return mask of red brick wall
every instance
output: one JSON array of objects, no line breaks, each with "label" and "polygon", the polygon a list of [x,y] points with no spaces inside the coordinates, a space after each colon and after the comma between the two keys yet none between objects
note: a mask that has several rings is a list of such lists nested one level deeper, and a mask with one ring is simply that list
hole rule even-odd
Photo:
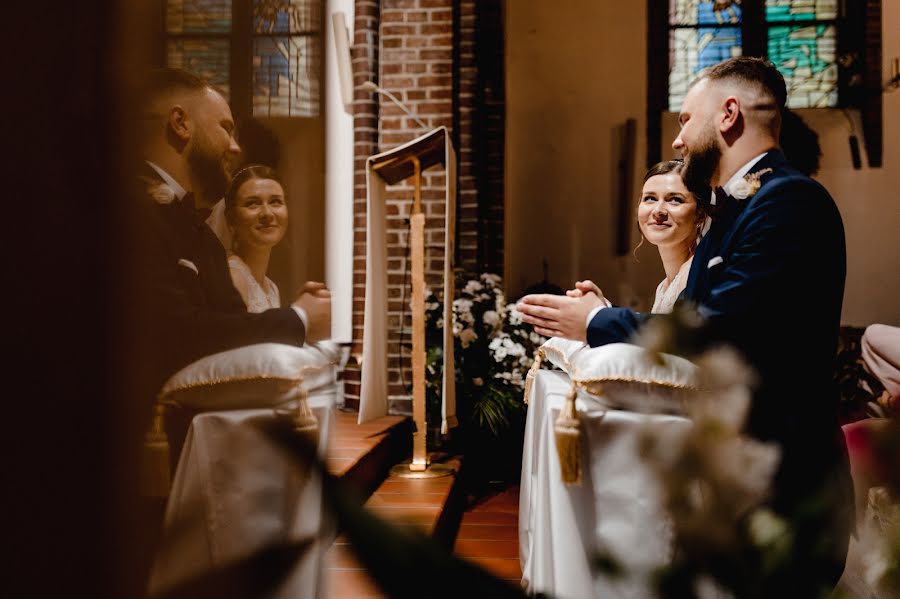
[{"label": "red brick wall", "polygon": [[[502,271],[502,117],[499,122],[499,155],[487,156],[484,135],[478,136],[479,123],[489,124],[484,113],[479,113],[480,82],[476,49],[477,1],[468,0],[356,0],[353,61],[355,86],[370,79],[397,97],[430,128],[444,125],[450,129],[458,157],[457,266],[467,271]],[[361,354],[365,274],[365,159],[371,154],[392,148],[427,132],[385,96],[359,91],[355,93],[354,282],[354,354]],[[388,188],[387,202],[389,333],[388,343],[389,393],[393,410],[408,411],[411,374],[409,369],[410,287],[408,239],[408,218],[413,194],[411,182]],[[444,242],[444,170],[436,167],[424,173],[422,195],[427,221],[426,248],[426,279],[429,286],[438,289],[442,283]],[[500,229],[490,229],[491,259],[485,258],[485,233],[479,226],[483,215],[498,216],[487,205],[479,205],[479,184],[484,182],[485,163],[493,161],[501,179],[499,194],[486,195],[488,203],[497,204],[499,198]],[[359,373],[351,368],[347,374],[347,403],[352,406],[358,402]],[[503,30],[499,11],[495,12],[496,26]],[[500,0],[488,3],[499,7]],[[499,58],[502,64],[502,37]]]},{"label": "red brick wall", "polygon": [[[366,234],[365,229],[366,201],[366,157],[378,152],[378,103],[371,93],[356,89],[354,93],[353,109],[354,113],[354,242],[353,277],[353,345],[350,351],[356,360],[362,354],[362,339],[364,303]],[[369,80],[377,80],[378,56],[377,44],[380,13],[379,0],[355,0],[354,30],[351,56],[354,88]],[[345,372],[345,393],[347,406],[358,408],[360,380],[359,365],[351,362]]]},{"label": "red brick wall", "polygon": [[475,272],[479,270],[478,259],[478,191],[476,186],[474,149],[473,144],[473,114],[475,107],[475,96],[477,81],[477,72],[475,50],[476,0],[462,0],[458,3],[457,20],[457,121],[458,187],[457,201],[458,223],[458,256],[457,265],[467,272]]},{"label": "red brick wall", "polygon": [[505,48],[503,0],[471,0],[476,11],[475,18],[474,44],[476,71],[477,75],[473,97],[473,138],[471,144],[478,210],[477,225],[477,271],[504,274],[504,218],[505,78],[504,74]]},{"label": "red brick wall", "polygon": [[[452,0],[382,0],[380,47],[380,86],[393,94],[430,127],[446,126],[452,129],[453,113],[453,19]],[[409,409],[408,387],[412,382],[409,368],[411,315],[409,307],[410,295],[410,270],[408,246],[408,223],[413,193],[412,180],[389,188],[387,192],[388,236],[388,329],[389,396],[393,407],[402,411]],[[426,215],[426,282],[430,287],[440,288],[443,274],[445,195],[445,176],[442,168],[434,167],[424,174],[422,185],[423,208]],[[379,144],[382,152],[427,132],[387,98],[382,95],[380,102]]]}]

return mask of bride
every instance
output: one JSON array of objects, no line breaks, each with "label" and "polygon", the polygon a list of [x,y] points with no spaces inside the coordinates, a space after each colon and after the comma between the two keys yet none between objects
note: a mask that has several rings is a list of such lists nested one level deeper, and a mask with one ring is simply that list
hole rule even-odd
[{"label": "bride", "polygon": [[706,218],[705,214],[692,193],[688,191],[680,175],[684,163],[678,159],[657,163],[645,175],[638,212],[638,223],[642,236],[641,244],[646,240],[657,247],[666,275],[657,288],[651,313],[670,313],[678,297],[686,286],[692,261]]},{"label": "bride", "polygon": [[280,295],[277,285],[266,276],[272,248],[280,242],[286,233],[288,221],[288,212],[283,188],[272,168],[262,165],[251,165],[240,170],[234,177],[224,199],[224,213],[232,241],[228,259],[233,284],[240,294],[249,312],[256,313],[280,306]]},{"label": "bride", "polygon": [[[650,168],[644,177],[641,197],[637,212],[637,218],[642,237],[635,251],[646,241],[657,247],[666,275],[657,288],[651,313],[671,313],[678,297],[686,286],[692,260],[706,220],[706,214],[694,196],[686,187],[681,177],[684,162],[680,160],[662,161]],[[602,296],[596,285],[590,281],[578,281],[576,289],[566,292],[571,297],[578,297],[589,292]]]}]

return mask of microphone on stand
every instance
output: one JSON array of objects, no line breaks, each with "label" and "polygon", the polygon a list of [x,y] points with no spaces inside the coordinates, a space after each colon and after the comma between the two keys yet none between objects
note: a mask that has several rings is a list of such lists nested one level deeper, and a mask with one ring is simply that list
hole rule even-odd
[{"label": "microphone on stand", "polygon": [[404,104],[391,93],[371,81],[367,81],[358,86],[358,89],[383,95],[387,97],[407,115],[411,118],[423,129],[431,129],[431,127],[425,123],[408,109]]}]

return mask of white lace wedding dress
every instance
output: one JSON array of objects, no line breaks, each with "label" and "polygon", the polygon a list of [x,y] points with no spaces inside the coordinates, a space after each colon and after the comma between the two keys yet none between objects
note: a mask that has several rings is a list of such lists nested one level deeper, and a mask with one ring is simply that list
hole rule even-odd
[{"label": "white lace wedding dress", "polygon": [[676,275],[670,283],[666,277],[661,281],[657,288],[654,302],[651,313],[671,313],[678,297],[684,289],[686,285],[693,257],[692,255],[681,267]]},{"label": "white lace wedding dress", "polygon": [[230,253],[228,260],[231,276],[235,286],[241,295],[247,307],[248,312],[255,313],[263,312],[269,309],[280,307],[280,296],[278,288],[272,280],[266,277],[264,281],[264,285],[260,285],[245,262],[238,256]]}]

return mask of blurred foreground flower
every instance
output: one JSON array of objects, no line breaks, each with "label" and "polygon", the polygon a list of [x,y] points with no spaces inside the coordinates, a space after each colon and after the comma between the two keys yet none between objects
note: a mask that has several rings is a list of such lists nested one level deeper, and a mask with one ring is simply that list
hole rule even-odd
[{"label": "blurred foreground flower", "polygon": [[693,426],[681,428],[649,423],[642,432],[640,446],[643,458],[659,479],[665,508],[671,520],[674,534],[674,560],[656,575],[657,589],[661,596],[674,597],[743,596],[752,596],[763,573],[790,559],[792,532],[787,522],[763,505],[768,496],[781,456],[777,444],[760,442],[741,433],[749,412],[755,375],[737,352],[726,347],[713,348],[697,355],[691,351],[702,332],[702,322],[690,308],[676,311],[671,318],[654,319],[642,329],[637,341],[652,353],[673,353],[688,357],[698,366],[698,390],[686,401],[686,414]]},{"label": "blurred foreground flower", "polygon": [[687,402],[688,416],[694,425],[682,430],[655,424],[647,425],[642,435],[643,456],[662,482],[666,506],[673,521],[677,543],[690,548],[692,554],[710,555],[735,549],[744,541],[743,519],[765,500],[780,457],[780,450],[775,444],[756,441],[740,434],[752,399],[749,384],[752,379],[749,369],[732,350],[716,349],[702,355],[695,361],[699,369],[702,390]]}]

